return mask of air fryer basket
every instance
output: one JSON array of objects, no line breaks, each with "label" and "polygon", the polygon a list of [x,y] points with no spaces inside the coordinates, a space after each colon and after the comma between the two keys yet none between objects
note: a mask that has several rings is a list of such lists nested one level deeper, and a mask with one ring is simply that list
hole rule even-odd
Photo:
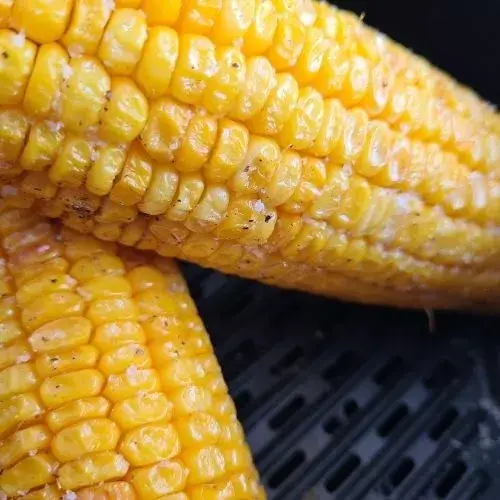
[{"label": "air fryer basket", "polygon": [[425,312],[409,312],[347,304],[269,287],[189,266],[186,271],[192,291],[209,330],[270,499],[413,500],[500,499],[500,406],[497,402],[500,354],[495,344],[500,328],[500,319],[437,313],[432,322]]}]

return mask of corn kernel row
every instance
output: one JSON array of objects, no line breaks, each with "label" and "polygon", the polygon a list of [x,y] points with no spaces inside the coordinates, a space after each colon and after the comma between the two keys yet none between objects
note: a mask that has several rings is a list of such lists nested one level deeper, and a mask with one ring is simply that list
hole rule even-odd
[{"label": "corn kernel row", "polygon": [[[44,65],[53,67],[52,80],[44,90],[47,98],[51,91],[60,92],[57,82],[65,73],[74,75],[72,80],[82,84],[72,91],[66,87],[62,94],[62,105],[58,96],[52,96],[52,105],[63,108],[59,113],[66,127],[77,132],[99,126],[104,139],[130,141],[133,137],[133,125],[128,135],[115,134],[105,117],[112,115],[98,112],[106,107],[104,95],[113,90],[124,96],[132,91],[131,104],[135,106],[136,129],[140,130],[141,113],[146,114],[146,105],[132,86],[124,87],[122,77],[132,77],[147,97],[153,99],[168,93],[183,102],[202,106],[211,113],[247,122],[251,130],[276,137],[281,145],[316,152],[313,143],[324,112],[323,98],[337,97],[347,107],[360,106],[373,118],[379,118],[422,140],[435,140],[458,155],[464,163],[485,172],[495,171],[500,156],[499,135],[475,129],[464,116],[453,115],[442,103],[442,97],[429,95],[407,81],[395,88],[391,79],[391,69],[383,60],[373,67],[369,58],[356,54],[354,37],[367,30],[355,25],[343,33],[344,48],[324,35],[322,29],[305,25],[303,16],[281,9],[270,2],[238,1],[220,3],[205,15],[213,16],[212,28],[192,26],[187,29],[175,25],[179,18],[199,17],[199,6],[187,4],[177,11],[175,6],[162,8],[162,2],[145,1],[141,10],[127,9],[111,10],[107,2],[84,0],[76,3],[72,19],[68,18],[71,4],[70,0],[60,1],[60,13],[55,20],[62,24],[47,38],[46,29],[40,34],[40,26],[29,23],[25,2],[15,0],[9,25],[28,34],[28,39],[48,45],[34,64],[34,47],[28,43],[21,64],[4,64],[16,82],[13,89],[7,87],[4,103],[16,103],[26,85],[23,79],[32,64],[40,79],[47,70]],[[34,93],[28,84],[24,105],[32,115],[48,113],[47,102],[41,109],[30,95]],[[247,46],[256,47],[262,42],[261,53],[234,46],[221,47],[217,45],[236,41],[235,33],[248,35]],[[62,49],[51,42],[61,41],[74,59],[81,55],[85,61],[68,63]],[[89,95],[79,102],[78,93],[90,81]],[[307,131],[299,141],[294,123]],[[44,19],[54,17],[52,8],[45,7]],[[90,23],[97,31],[83,30]],[[9,56],[8,40],[4,40],[7,49],[3,51]],[[255,33],[252,27],[259,27],[263,32]],[[96,60],[93,55],[105,66],[96,65]],[[14,43],[21,43],[17,34]],[[171,15],[161,15],[167,9]],[[266,41],[259,40],[265,33]]]},{"label": "corn kernel row", "polygon": [[315,4],[318,16],[316,23],[326,37],[346,46],[352,55],[360,55],[376,65],[382,61],[389,66],[391,74],[394,78],[396,87],[403,87],[410,86],[418,88],[426,95],[435,99],[443,105],[443,117],[446,121],[452,119],[466,118],[473,126],[498,134],[500,130],[500,122],[494,106],[485,102],[471,90],[459,84],[448,75],[433,66],[427,61],[380,33],[363,24],[362,19],[351,13],[323,4]]},{"label": "corn kernel row", "polygon": [[[273,234],[266,242],[256,246],[260,232],[247,235],[255,241],[242,243],[236,240],[221,240],[209,234],[191,232],[184,225],[161,218],[152,218],[139,215],[133,222],[115,223],[95,223],[70,212],[62,215],[64,223],[81,232],[91,232],[101,239],[114,241],[143,250],[153,250],[164,256],[181,258],[228,272],[291,288],[297,288],[360,301],[376,303],[382,301],[406,307],[418,307],[427,304],[437,307],[462,307],[473,302],[477,308],[482,304],[495,303],[500,283],[500,271],[488,268],[483,271],[431,263],[406,255],[400,250],[387,250],[380,244],[353,237],[348,232],[335,230],[326,223],[291,215],[277,218]],[[16,206],[33,206],[32,197],[21,196],[12,189],[12,196],[5,199],[6,204]],[[242,216],[258,217],[260,212],[246,212]],[[265,226],[265,215],[260,214],[259,226]],[[426,240],[425,226],[419,233],[422,241]],[[43,206],[35,207],[35,211],[43,211]],[[411,231],[406,236],[411,239]]]},{"label": "corn kernel row", "polygon": [[181,277],[173,264],[167,260],[155,259],[155,267],[144,264],[149,257],[131,253],[117,254],[114,246],[103,244],[92,238],[57,229],[24,208],[11,208],[2,200],[1,216],[0,381],[0,496],[57,500],[61,498],[95,499],[108,496],[125,500],[138,498],[179,500],[217,498],[224,492],[230,499],[264,499],[242,431],[209,340]]},{"label": "corn kernel row", "polygon": [[[140,212],[185,225],[187,231],[212,233],[218,238],[261,244],[271,237],[276,220],[281,216],[296,215],[329,222],[333,227],[392,248],[399,248],[419,258],[454,265],[491,265],[491,259],[498,255],[500,210],[500,183],[486,179],[478,173],[470,174],[451,163],[440,169],[444,157],[437,148],[408,150],[406,141],[401,142],[398,152],[402,165],[400,189],[379,186],[369,177],[380,158],[375,130],[369,146],[352,167],[348,164],[341,167],[291,151],[283,151],[270,139],[250,135],[239,125],[223,121],[219,139],[201,171],[185,172],[181,167],[184,156],[180,152],[174,164],[155,162],[141,144],[133,143],[128,151],[106,145],[97,147],[85,158],[76,141],[87,147],[87,142],[71,138],[47,172],[34,170],[25,174],[20,185],[23,191],[42,201],[43,214],[59,218],[66,212],[72,212],[91,226],[95,223],[131,223]],[[388,161],[376,176],[387,180],[398,166]],[[189,135],[181,144],[193,144],[195,135]],[[261,218],[267,219],[265,226],[259,223]],[[70,187],[57,188],[57,184]]]}]

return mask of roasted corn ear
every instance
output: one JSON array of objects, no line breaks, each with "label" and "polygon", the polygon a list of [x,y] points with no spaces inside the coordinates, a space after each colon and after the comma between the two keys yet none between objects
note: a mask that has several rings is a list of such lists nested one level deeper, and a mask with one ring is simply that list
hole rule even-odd
[{"label": "roasted corn ear", "polygon": [[271,283],[362,301],[433,307],[459,307],[500,301],[500,117],[494,108],[430,64],[369,27],[352,14],[309,0],[144,0],[111,2],[107,0],[59,0],[49,3],[8,0],[0,11],[0,181],[6,189],[24,192],[38,212],[61,219],[72,228],[109,241],[117,241]]}]

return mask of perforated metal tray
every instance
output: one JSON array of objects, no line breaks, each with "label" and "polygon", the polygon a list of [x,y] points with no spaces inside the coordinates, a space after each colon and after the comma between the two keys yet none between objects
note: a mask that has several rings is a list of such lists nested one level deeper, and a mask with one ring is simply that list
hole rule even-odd
[{"label": "perforated metal tray", "polygon": [[496,338],[500,332],[500,319],[448,314],[436,314],[436,331],[431,332],[426,312],[407,312],[345,304],[303,294],[283,291],[186,265],[186,275],[200,311],[213,338],[216,350],[270,499],[403,500],[498,500],[500,496],[500,447],[499,360]]}]

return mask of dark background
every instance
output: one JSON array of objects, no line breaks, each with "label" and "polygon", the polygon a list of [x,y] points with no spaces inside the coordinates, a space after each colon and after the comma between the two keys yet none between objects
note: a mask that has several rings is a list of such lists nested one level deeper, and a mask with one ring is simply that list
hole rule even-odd
[{"label": "dark background", "polygon": [[496,105],[500,105],[500,0],[335,0],[335,4],[342,8],[365,14],[365,22],[377,28],[414,51],[423,55],[432,62],[454,76],[457,79],[473,88],[485,98]]}]

